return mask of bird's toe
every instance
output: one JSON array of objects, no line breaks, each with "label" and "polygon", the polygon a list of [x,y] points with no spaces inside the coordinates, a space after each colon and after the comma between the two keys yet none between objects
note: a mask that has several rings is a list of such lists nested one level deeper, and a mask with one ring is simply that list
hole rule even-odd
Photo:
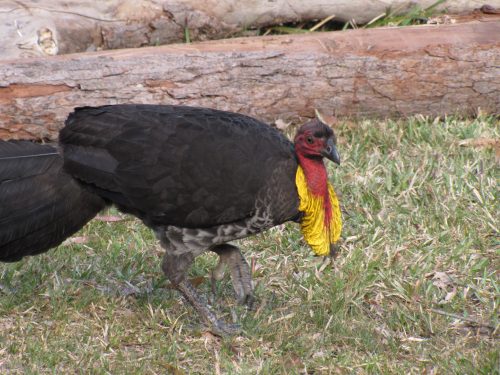
[{"label": "bird's toe", "polygon": [[233,336],[239,334],[242,330],[240,325],[238,324],[231,324],[224,321],[220,319],[218,319],[218,320],[212,323],[209,331],[218,336]]},{"label": "bird's toe", "polygon": [[248,294],[246,294],[242,299],[238,301],[241,305],[246,305],[249,311],[250,310],[254,310],[256,300],[252,292]]}]

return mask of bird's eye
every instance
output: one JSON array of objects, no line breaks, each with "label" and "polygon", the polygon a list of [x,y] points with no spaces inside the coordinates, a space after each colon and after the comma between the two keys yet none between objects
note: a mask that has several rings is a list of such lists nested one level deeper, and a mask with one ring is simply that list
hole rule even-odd
[{"label": "bird's eye", "polygon": [[306,140],[308,144],[313,144],[314,141],[312,136],[308,136]]}]

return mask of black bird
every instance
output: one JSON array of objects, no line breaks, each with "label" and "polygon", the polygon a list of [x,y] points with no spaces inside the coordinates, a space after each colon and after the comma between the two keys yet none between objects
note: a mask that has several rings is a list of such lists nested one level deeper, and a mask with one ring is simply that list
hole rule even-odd
[{"label": "black bird", "polygon": [[[233,333],[238,329],[218,319],[186,278],[186,273],[196,256],[208,250],[218,253],[221,261],[229,266],[235,291],[240,301],[249,301],[253,295],[249,267],[239,249],[227,242],[258,233],[287,221],[300,221],[305,239],[317,254],[326,255],[339,237],[341,225],[340,212],[335,194],[328,182],[323,156],[340,164],[334,132],[318,120],[313,120],[300,127],[293,143],[272,127],[250,117],[239,114],[203,108],[161,105],[116,105],[110,106],[77,108],[68,118],[60,134],[58,147],[37,144],[26,141],[0,141],[0,261],[9,262],[17,261],[25,256],[39,254],[57,245],[78,230],[106,206],[113,204],[122,211],[136,216],[154,231],[165,251],[162,268],[166,276],[196,309],[205,323],[217,334]],[[219,265],[213,277],[220,276]]]}]

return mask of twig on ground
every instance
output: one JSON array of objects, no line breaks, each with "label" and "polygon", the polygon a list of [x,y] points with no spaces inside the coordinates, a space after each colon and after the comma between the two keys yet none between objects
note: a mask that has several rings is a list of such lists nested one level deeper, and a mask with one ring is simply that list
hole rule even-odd
[{"label": "twig on ground", "polygon": [[472,323],[478,326],[487,328],[493,331],[497,330],[496,329],[495,327],[489,324],[485,323],[483,323],[475,319],[468,317],[462,316],[457,314],[451,313],[441,310],[440,309],[430,308],[428,310],[437,314],[443,315],[471,323]]}]

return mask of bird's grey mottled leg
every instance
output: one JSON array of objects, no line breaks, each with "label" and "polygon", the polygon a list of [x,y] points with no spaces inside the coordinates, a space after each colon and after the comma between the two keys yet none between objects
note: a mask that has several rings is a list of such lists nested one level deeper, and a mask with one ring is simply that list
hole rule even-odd
[{"label": "bird's grey mottled leg", "polygon": [[238,247],[228,244],[222,244],[211,247],[210,250],[218,254],[219,256],[219,262],[212,272],[212,288],[215,292],[215,281],[221,280],[224,276],[224,266],[227,265],[230,270],[232,284],[238,300],[239,304],[245,304],[251,309],[254,301],[252,281],[250,268],[244,257],[241,253]]},{"label": "bird's grey mottled leg", "polygon": [[233,335],[239,333],[241,330],[239,326],[225,323],[224,321],[217,318],[216,316],[186,277],[187,270],[191,265],[194,260],[195,256],[189,251],[176,254],[171,243],[166,237],[164,231],[155,231],[159,240],[166,251],[162,263],[162,268],[166,276],[178,291],[179,290],[198,313],[203,321],[215,335]]}]

